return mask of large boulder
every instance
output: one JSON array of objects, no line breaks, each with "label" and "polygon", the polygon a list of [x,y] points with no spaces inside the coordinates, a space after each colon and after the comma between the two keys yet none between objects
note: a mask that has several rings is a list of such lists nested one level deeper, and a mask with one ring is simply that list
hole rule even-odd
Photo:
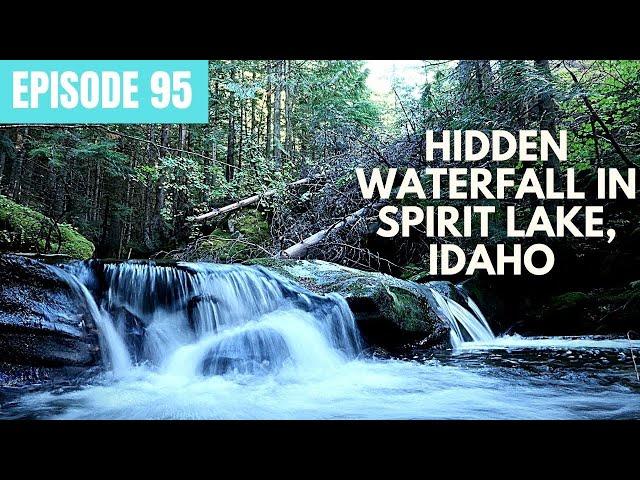
[{"label": "large boulder", "polygon": [[[345,298],[367,343],[387,347],[395,347],[408,343],[419,342],[426,347],[449,345],[449,325],[438,310],[437,304],[428,289],[413,282],[402,280],[379,272],[368,272],[318,260],[259,259],[251,262],[265,267],[299,283],[314,292],[321,294],[336,292]],[[455,288],[448,282],[439,282],[438,288],[444,296],[455,295]]]},{"label": "large boulder", "polygon": [[99,359],[97,334],[86,298],[79,289],[66,281],[64,274],[60,269],[21,256],[1,255],[0,260],[0,377],[7,376],[7,372],[23,371],[35,368],[52,369],[64,367],[83,367],[95,364]]}]

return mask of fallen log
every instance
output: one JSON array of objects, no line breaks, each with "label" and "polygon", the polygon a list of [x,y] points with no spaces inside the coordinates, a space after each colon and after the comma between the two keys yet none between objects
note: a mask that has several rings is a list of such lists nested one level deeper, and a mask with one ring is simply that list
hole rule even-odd
[{"label": "fallen log", "polygon": [[[276,193],[276,189],[271,189],[261,194],[257,194],[228,205],[215,209],[209,212],[192,218],[191,221],[203,221],[217,216],[238,210],[250,205],[258,203],[262,199],[270,197]],[[306,184],[319,177],[308,177],[288,184],[287,187],[291,187]]]},{"label": "fallen log", "polygon": [[347,227],[352,225],[361,218],[368,214],[372,210],[378,209],[387,203],[387,201],[381,200],[376,203],[365,207],[349,215],[342,220],[334,224],[327,228],[317,232],[298,243],[280,252],[279,257],[294,259],[302,259],[307,256],[309,249],[321,243],[331,231],[339,231]]}]

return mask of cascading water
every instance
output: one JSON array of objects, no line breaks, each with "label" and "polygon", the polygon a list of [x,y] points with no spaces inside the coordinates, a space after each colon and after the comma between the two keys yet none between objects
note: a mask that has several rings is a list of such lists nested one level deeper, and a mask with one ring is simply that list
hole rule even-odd
[{"label": "cascading water", "polygon": [[68,265],[61,274],[86,300],[101,337],[101,352],[110,369],[81,387],[71,386],[62,392],[46,391],[25,395],[8,411],[0,408],[0,417],[27,418],[31,417],[135,419],[258,418],[262,419],[347,418],[640,418],[639,390],[628,382],[636,379],[630,359],[622,354],[630,345],[627,339],[608,340],[551,338],[538,339],[507,336],[496,339],[479,309],[462,289],[453,290],[446,281],[417,286],[440,319],[449,325],[455,354],[448,351],[413,351],[410,360],[363,354],[362,342],[346,301],[338,295],[319,296],[260,267],[180,263],[173,266],[132,262],[116,264],[93,262]]},{"label": "cascading water", "polygon": [[496,339],[486,319],[477,305],[465,291],[462,287],[457,287],[457,292],[469,308],[466,308],[452,298],[445,296],[439,292],[437,288],[429,284],[425,284],[420,287],[426,290],[435,301],[436,311],[446,320],[450,327],[450,335],[451,343],[454,349],[459,349],[465,342],[490,342]]},{"label": "cascading water", "polygon": [[111,317],[106,311],[98,306],[83,280],[86,280],[88,271],[84,269],[80,269],[73,267],[72,273],[56,268],[55,272],[65,280],[77,294],[79,297],[84,299],[90,314],[98,329],[103,357],[110,364],[113,371],[116,375],[121,375],[130,369],[131,363],[128,351],[126,346],[114,327]]},{"label": "cascading water", "polygon": [[361,349],[361,342],[351,313],[345,301],[338,295],[318,296],[261,268],[236,265],[198,264],[183,263],[171,266],[142,263],[76,265],[74,274],[97,293],[102,312],[93,312],[102,318],[100,329],[106,344],[106,360],[121,372],[122,366],[120,345],[126,345],[127,357],[130,363],[145,364],[165,372],[180,375],[254,374],[272,372],[286,365],[312,370],[355,357]]}]

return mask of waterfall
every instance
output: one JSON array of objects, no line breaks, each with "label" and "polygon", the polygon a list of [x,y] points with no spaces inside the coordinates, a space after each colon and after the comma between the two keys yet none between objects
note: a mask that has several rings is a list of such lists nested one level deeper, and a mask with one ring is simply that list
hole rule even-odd
[{"label": "waterfall", "polygon": [[164,265],[147,262],[107,263],[89,262],[76,264],[69,268],[85,295],[91,297],[90,289],[97,300],[90,307],[105,346],[103,355],[114,371],[120,372],[134,364],[143,365],[168,373],[184,376],[267,373],[287,367],[310,370],[326,368],[357,356],[363,346],[353,317],[344,299],[334,294],[323,296],[313,294],[302,287],[262,268],[233,265],[183,263]]},{"label": "waterfall", "polygon": [[446,320],[450,327],[450,335],[451,343],[454,349],[459,348],[463,343],[470,342],[488,342],[496,339],[486,319],[477,305],[465,291],[462,287],[456,287],[456,292],[462,301],[467,305],[466,307],[449,296],[446,296],[439,292],[433,285],[426,284],[421,287],[425,288],[435,301],[436,310]]},{"label": "waterfall", "polygon": [[[352,314],[345,300],[337,294],[317,295],[300,286],[261,267],[183,262],[168,264],[135,261],[120,263],[89,261],[67,265],[61,273],[72,287],[85,299],[98,330],[104,363],[118,376],[124,376],[133,366],[142,365],[160,372],[185,377],[233,374],[263,374],[291,367],[309,371],[326,369],[356,357],[362,349],[362,342]],[[468,342],[491,341],[495,338],[480,309],[462,288],[455,289],[447,282],[433,282],[418,286],[437,314],[450,328],[450,341],[455,350]]]},{"label": "waterfall", "polygon": [[73,269],[75,274],[80,274],[80,278],[61,269],[50,266],[49,268],[55,269],[56,274],[63,278],[79,297],[84,299],[90,314],[98,329],[102,355],[105,364],[111,367],[112,371],[117,375],[121,375],[130,369],[131,365],[129,353],[125,344],[118,334],[114,326],[110,315],[103,309],[99,308],[90,292],[82,281],[82,277],[87,278],[83,274],[88,273],[88,270],[82,269]]}]

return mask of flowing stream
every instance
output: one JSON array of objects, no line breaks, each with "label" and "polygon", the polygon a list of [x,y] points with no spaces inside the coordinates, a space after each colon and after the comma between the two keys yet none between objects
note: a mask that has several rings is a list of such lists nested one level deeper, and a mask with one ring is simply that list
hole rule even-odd
[{"label": "flowing stream", "polygon": [[346,301],[338,295],[319,296],[260,267],[183,263],[171,266],[132,262],[115,264],[72,264],[62,274],[84,296],[99,330],[105,371],[88,382],[25,394],[0,411],[0,418],[72,418],[139,419],[258,418],[262,419],[357,418],[640,418],[640,383],[636,379],[629,348],[639,349],[640,344],[623,339],[495,337],[477,305],[460,289],[464,305],[426,285],[440,313],[450,325],[452,349],[445,351],[411,351],[400,358],[372,353],[363,342]]}]

